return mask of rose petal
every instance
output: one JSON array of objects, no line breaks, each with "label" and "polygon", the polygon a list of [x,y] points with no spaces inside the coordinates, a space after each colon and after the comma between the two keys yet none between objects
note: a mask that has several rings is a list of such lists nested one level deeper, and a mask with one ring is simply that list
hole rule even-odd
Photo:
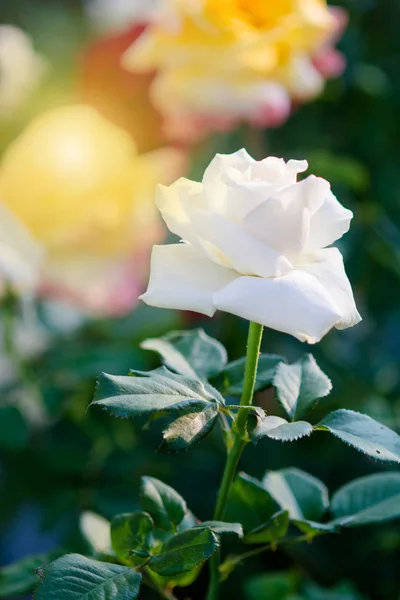
[{"label": "rose petal", "polygon": [[286,163],[283,159],[272,157],[267,158],[254,163],[243,173],[235,172],[232,170],[226,174],[225,179],[228,186],[226,194],[226,201],[225,212],[228,217],[236,221],[243,221],[246,217],[269,197],[276,194],[286,187],[296,183],[298,173],[305,171],[308,166],[307,161],[301,161],[291,160]]},{"label": "rose petal", "polygon": [[274,197],[266,200],[252,211],[244,220],[244,226],[261,240],[279,253],[283,254],[291,260],[301,254],[308,244],[311,215],[316,212],[323,203],[326,197],[330,192],[330,185],[326,180],[312,176],[284,189]]},{"label": "rose petal", "polygon": [[223,288],[214,295],[215,307],[219,309],[239,316],[285,333],[291,334],[301,341],[316,343],[340,320],[341,316],[330,295],[316,277],[303,271],[293,270],[289,274],[276,278],[265,279],[254,277],[240,277]]},{"label": "rose petal", "polygon": [[147,292],[140,297],[147,304],[161,308],[168,308],[198,312],[211,316],[216,312],[213,301],[213,293],[235,280],[238,276],[235,272],[216,264],[202,255],[191,244],[175,244],[164,246],[154,246],[151,261],[151,275]]},{"label": "rose petal", "polygon": [[339,329],[343,329],[354,326],[362,320],[360,315],[357,310],[351,286],[344,269],[343,258],[340,252],[337,248],[329,248],[304,256],[304,265],[297,265],[297,268],[316,277],[330,295],[333,301],[338,308],[342,318],[334,325]]},{"label": "rose petal", "polygon": [[219,212],[225,205],[227,187],[226,184],[226,176],[229,171],[241,173],[243,173],[256,162],[247,152],[244,148],[230,155],[217,154],[205,171],[203,178],[204,193],[208,204],[208,208]]},{"label": "rose petal", "polygon": [[217,213],[195,209],[190,212],[190,220],[194,230],[198,236],[199,242],[203,244],[205,250],[213,260],[242,274],[263,277],[276,277],[288,272],[292,267],[291,263],[282,255],[254,236],[240,225]]},{"label": "rose petal", "polygon": [[326,197],[324,202],[317,212],[312,216],[310,223],[310,236],[305,251],[309,252],[323,248],[330,245],[343,236],[349,229],[353,213],[349,210],[343,207],[331,191]]},{"label": "rose petal", "polygon": [[192,204],[196,207],[200,207],[204,204],[202,193],[202,184],[184,178],[180,178],[174,183],[168,187],[167,186],[159,185],[156,192],[156,204],[169,230],[183,239],[183,240],[193,242],[196,236],[193,231],[193,226],[188,217],[187,210]]},{"label": "rose petal", "polygon": [[306,160],[290,160],[286,163],[282,158],[273,157],[271,156],[259,161],[252,165],[251,170],[251,174],[252,178],[260,179],[269,184],[277,186],[282,187],[296,183],[298,173],[301,173],[307,170],[308,164]]}]

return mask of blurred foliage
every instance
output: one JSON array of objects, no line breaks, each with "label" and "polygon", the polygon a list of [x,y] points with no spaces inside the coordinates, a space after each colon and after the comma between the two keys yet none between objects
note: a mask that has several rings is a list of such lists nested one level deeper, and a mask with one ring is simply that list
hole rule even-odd
[{"label": "blurred foliage", "polygon": [[[208,519],[212,511],[224,459],[223,448],[214,434],[202,444],[173,458],[155,453],[159,432],[142,430],[130,421],[115,420],[95,408],[87,410],[99,371],[125,375],[130,368],[147,369],[157,365],[155,354],[138,348],[143,338],[158,337],[170,330],[202,325],[209,334],[220,339],[229,350],[230,360],[240,358],[244,349],[247,324],[232,316],[219,314],[213,319],[141,307],[128,317],[117,320],[94,320],[68,334],[54,332],[49,349],[32,360],[32,367],[42,391],[44,419],[38,421],[30,404],[36,401],[22,382],[3,383],[0,404],[0,476],[1,494],[0,529],[5,533],[0,541],[0,555],[4,563],[28,554],[57,549],[60,545],[78,553],[83,544],[77,523],[82,510],[90,509],[110,518],[118,512],[135,511],[139,479],[143,474],[158,477],[174,486],[186,499],[199,519]],[[340,46],[349,61],[344,77],[330,83],[320,100],[300,108],[283,128],[263,133],[245,130],[206,141],[193,153],[192,174],[198,177],[214,152],[232,151],[244,145],[257,157],[268,154],[309,159],[311,172],[329,179],[340,201],[355,212],[352,231],[340,244],[364,321],[354,329],[330,333],[312,352],[333,382],[333,393],[322,401],[324,409],[346,407],[368,413],[400,432],[400,120],[400,3],[396,0],[342,0],[350,15],[350,24]],[[288,553],[263,554],[236,571],[226,585],[226,596],[237,600],[259,598],[350,598],[369,597],[392,600],[399,598],[400,523],[384,527],[352,530],[295,547]],[[79,0],[0,0],[0,21],[16,24],[31,34],[39,51],[50,61],[51,69],[43,87],[16,120],[0,124],[0,151],[4,150],[34,114],[48,107],[75,100],[79,59],[85,45],[93,36]],[[246,452],[240,467],[258,478],[269,469],[296,466],[318,476],[333,490],[355,477],[388,470],[320,432],[293,445],[264,440]],[[290,337],[266,330],[262,349],[297,360],[306,348]],[[203,598],[208,575],[204,572],[194,588],[185,593],[195,600]],[[266,409],[277,406],[271,393],[261,393],[257,401]],[[26,512],[37,525],[26,525]],[[268,580],[259,575],[272,571]],[[320,587],[338,586],[328,592]]]}]

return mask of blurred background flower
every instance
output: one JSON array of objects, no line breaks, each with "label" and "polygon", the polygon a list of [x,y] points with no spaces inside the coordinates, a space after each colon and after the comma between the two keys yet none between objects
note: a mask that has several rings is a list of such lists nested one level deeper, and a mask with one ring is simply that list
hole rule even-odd
[{"label": "blurred background flower", "polygon": [[45,60],[35,49],[29,36],[19,28],[12,25],[0,25],[0,119],[10,119],[14,117],[23,104],[29,101],[33,91],[38,87],[44,76],[48,66]]},{"label": "blurred background flower", "polygon": [[121,65],[121,58],[124,53],[143,32],[144,27],[135,25],[120,32],[106,35],[95,40],[85,49],[82,58],[81,69],[80,90],[83,101],[95,107],[106,117],[127,130],[132,135],[140,152],[144,152],[167,144],[167,139],[163,130],[163,120],[160,114],[153,105],[150,98],[150,87],[154,78],[154,73],[130,73]]},{"label": "blurred background flower", "polygon": [[219,0],[193,1],[176,0],[160,6],[158,18],[152,20],[140,38],[134,42],[123,58],[125,66],[133,71],[158,71],[152,87],[152,98],[155,105],[166,118],[168,134],[182,138],[182,122],[187,121],[196,125],[198,133],[204,134],[204,128],[224,130],[244,121],[260,127],[280,126],[289,116],[293,103],[309,101],[322,92],[325,77],[340,75],[345,61],[331,48],[343,27],[345,13],[329,9],[324,0],[309,0],[299,3],[292,0],[276,3],[255,0],[224,2]]},{"label": "blurred background flower", "polygon": [[45,261],[41,291],[45,294],[67,297],[90,310],[102,313],[117,313],[129,310],[135,303],[147,276],[147,254],[153,242],[163,236],[153,200],[156,183],[171,178],[178,172],[179,155],[172,150],[162,150],[140,156],[131,138],[126,132],[107,121],[90,106],[76,105],[55,109],[37,118],[9,147],[0,165],[0,196],[8,209],[45,249]]},{"label": "blurred background flower", "polygon": [[121,31],[134,24],[147,22],[156,16],[161,0],[86,0],[86,8],[88,15],[96,29],[103,32],[117,31]]},{"label": "blurred background flower", "polygon": [[11,285],[16,291],[29,292],[36,290],[39,282],[43,256],[42,248],[29,231],[9,210],[3,203],[0,203],[0,289],[3,294],[5,285]]}]

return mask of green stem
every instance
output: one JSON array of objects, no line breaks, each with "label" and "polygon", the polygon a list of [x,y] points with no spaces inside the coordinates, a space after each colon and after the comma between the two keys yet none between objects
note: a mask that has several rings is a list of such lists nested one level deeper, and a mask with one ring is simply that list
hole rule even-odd
[{"label": "green stem", "polygon": [[[236,419],[232,427],[232,431],[234,442],[228,450],[227,459],[218,495],[213,520],[223,520],[228,497],[242,452],[249,440],[247,430],[247,420],[250,408],[242,408],[239,411]],[[263,326],[257,323],[251,322],[249,328],[243,389],[240,405],[246,407],[251,406],[253,399],[262,336],[263,330]],[[219,592],[219,553],[216,553],[210,560],[210,584],[206,600],[217,600]]]},{"label": "green stem", "polygon": [[[242,406],[251,406],[253,399],[256,380],[257,370],[260,352],[261,341],[263,332],[263,326],[253,322],[250,322],[247,347],[245,371],[243,389],[240,404]],[[250,410],[246,408],[239,411],[236,422],[236,427],[243,435],[247,435],[247,431],[246,427],[247,423],[247,418]]]}]

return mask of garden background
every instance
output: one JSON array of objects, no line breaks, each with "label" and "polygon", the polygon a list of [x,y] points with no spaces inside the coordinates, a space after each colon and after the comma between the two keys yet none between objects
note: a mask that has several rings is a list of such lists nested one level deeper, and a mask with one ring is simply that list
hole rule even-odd
[{"label": "garden background", "polygon": [[[111,419],[97,408],[87,409],[99,371],[121,374],[132,368],[146,370],[158,364],[154,354],[138,348],[142,339],[159,336],[171,330],[199,327],[225,344],[232,360],[242,355],[246,337],[246,323],[220,312],[215,319],[140,306],[122,318],[88,319],[78,325],[73,313],[59,325],[54,307],[43,301],[36,307],[46,336],[51,336],[44,350],[35,352],[30,362],[42,390],[41,407],[34,406],[39,401],[13,373],[3,351],[0,406],[0,564],[6,564],[30,554],[44,553],[58,549],[81,551],[84,543],[78,527],[81,512],[88,509],[110,518],[116,513],[136,509],[139,477],[144,474],[158,477],[178,489],[199,519],[211,514],[225,455],[217,435],[210,435],[202,444],[173,458],[155,452],[159,438],[157,430],[141,430],[136,422]],[[339,3],[349,12],[349,24],[339,46],[348,60],[345,75],[329,83],[320,99],[299,108],[281,128],[255,133],[244,127],[230,134],[218,134],[200,143],[191,154],[189,173],[198,178],[215,152],[232,152],[243,146],[257,158],[270,155],[309,160],[310,171],[329,180],[338,199],[355,213],[351,231],[340,244],[363,321],[357,328],[331,333],[312,351],[322,369],[333,381],[333,393],[323,400],[325,408],[347,407],[365,412],[400,433],[400,11],[398,0],[349,0]],[[400,522],[386,526],[353,530],[297,546],[290,556],[279,552],[260,555],[250,568],[308,577],[321,586],[341,585],[334,598],[366,597],[387,600],[399,599]],[[76,101],[84,51],[95,35],[82,3],[77,0],[0,0],[0,22],[19,26],[31,36],[38,51],[52,64],[46,81],[17,119],[0,121],[0,152],[4,151],[34,115],[63,103]],[[321,478],[332,491],[357,476],[392,469],[358,454],[335,439],[318,433],[293,445],[264,440],[246,453],[240,466],[260,478],[266,470],[295,466]],[[310,349],[285,335],[266,329],[262,350],[285,355],[294,361]],[[252,591],[243,587],[243,570],[239,570],[225,587],[227,598],[253,600]],[[284,597],[286,588],[278,578],[264,594],[272,600]],[[204,597],[206,574],[193,589],[193,599]],[[257,400],[265,408],[275,401],[269,392]],[[322,600],[324,593],[316,588],[309,593]]]}]

